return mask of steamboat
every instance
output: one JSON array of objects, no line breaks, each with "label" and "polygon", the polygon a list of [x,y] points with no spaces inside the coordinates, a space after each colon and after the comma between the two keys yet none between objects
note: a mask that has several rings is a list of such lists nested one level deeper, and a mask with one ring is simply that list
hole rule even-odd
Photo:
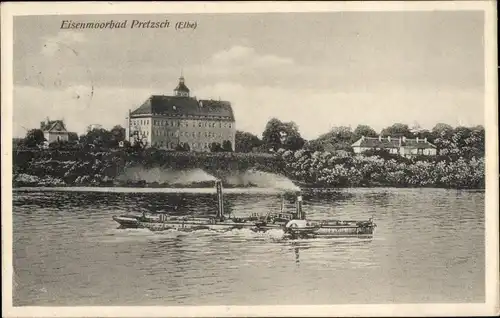
[{"label": "steamboat", "polygon": [[351,220],[311,220],[306,219],[306,214],[302,208],[302,195],[297,195],[295,212],[286,212],[284,198],[282,198],[280,213],[269,213],[259,221],[255,222],[255,227],[251,229],[256,232],[265,232],[274,229],[283,229],[286,235],[293,238],[315,238],[319,237],[324,238],[349,237],[372,237],[376,226],[371,217],[367,221]]},{"label": "steamboat", "polygon": [[144,212],[141,216],[129,215],[113,216],[113,220],[120,224],[120,228],[145,228],[153,231],[174,230],[184,231],[209,230],[223,231],[236,229],[251,228],[255,226],[254,222],[259,220],[261,216],[254,214],[245,218],[229,218],[224,215],[224,206],[222,184],[220,180],[215,181],[217,196],[217,214],[213,217],[174,216],[163,213],[156,215],[146,215]]},{"label": "steamboat", "polygon": [[302,206],[302,196],[298,193],[296,199],[294,212],[285,212],[285,202],[283,196],[280,211],[276,213],[269,213],[263,216],[256,214],[243,218],[232,218],[224,216],[224,206],[222,182],[218,179],[215,183],[217,195],[217,214],[213,217],[170,216],[164,213],[157,215],[148,215],[144,213],[140,216],[132,215],[113,216],[113,220],[120,224],[120,228],[144,228],[154,231],[172,230],[185,231],[207,230],[228,231],[235,229],[249,229],[255,232],[266,232],[272,230],[282,230],[286,236],[293,238],[328,237],[369,237],[373,236],[376,225],[371,218],[366,221],[344,220],[308,220]]}]

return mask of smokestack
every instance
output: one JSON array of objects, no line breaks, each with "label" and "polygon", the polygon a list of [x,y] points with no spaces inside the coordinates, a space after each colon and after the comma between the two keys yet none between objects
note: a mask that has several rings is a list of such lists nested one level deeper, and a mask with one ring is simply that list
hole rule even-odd
[{"label": "smokestack", "polygon": [[304,219],[304,215],[302,213],[302,196],[299,194],[297,197],[296,207],[296,211],[297,217],[298,219],[302,220]]},{"label": "smokestack", "polygon": [[215,181],[216,185],[217,194],[218,204],[218,209],[216,218],[220,221],[223,221],[224,213],[223,191],[222,186],[222,182],[221,180],[217,180]]},{"label": "smokestack", "polygon": [[424,140],[424,142],[427,142],[427,137],[425,137]]},{"label": "smokestack", "polygon": [[416,137],[416,141],[418,144],[419,140],[419,137]]},{"label": "smokestack", "polygon": [[379,141],[382,141],[382,137],[383,136],[379,135]]},{"label": "smokestack", "polygon": [[387,139],[390,143],[391,140],[391,136],[388,136]]}]

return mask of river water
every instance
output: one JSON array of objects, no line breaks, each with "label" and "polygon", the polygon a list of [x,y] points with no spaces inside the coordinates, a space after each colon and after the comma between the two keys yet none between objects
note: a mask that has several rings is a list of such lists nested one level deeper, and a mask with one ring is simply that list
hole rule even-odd
[{"label": "river water", "polygon": [[[91,192],[81,190],[71,191],[15,190],[13,196],[13,222],[14,306],[153,305],[271,305],[448,302],[483,302],[485,298],[484,223],[484,192],[431,189],[377,189],[342,189],[332,193],[304,193],[304,208],[309,218],[367,219],[373,215],[377,226],[373,239],[340,239],[282,240],[280,231],[260,235],[247,230],[236,230],[225,233],[205,231],[186,233],[171,231],[155,233],[144,230],[119,230],[111,218],[114,214],[171,211],[177,214],[211,215],[215,213],[216,196],[208,191],[175,193]],[[279,194],[248,192],[229,190],[225,197],[226,212],[236,216],[243,216],[255,212],[263,214],[280,206]]]}]

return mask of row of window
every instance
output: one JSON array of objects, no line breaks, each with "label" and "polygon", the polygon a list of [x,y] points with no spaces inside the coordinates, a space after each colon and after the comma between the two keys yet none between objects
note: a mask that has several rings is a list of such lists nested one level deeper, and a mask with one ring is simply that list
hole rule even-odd
[{"label": "row of window", "polygon": [[149,119],[132,119],[131,122],[132,125],[149,125]]},{"label": "row of window", "polygon": [[[222,128],[232,128],[232,124],[227,122],[213,121],[192,121],[192,127],[204,127],[213,128],[217,127]],[[189,127],[189,121],[159,120],[153,120],[153,126],[180,127]],[[149,125],[150,119],[132,119],[131,124],[135,126],[140,125]]]},{"label": "row of window", "polygon": [[197,137],[199,138],[203,136],[207,138],[211,138],[218,137],[222,138],[223,137],[223,133],[206,132],[206,131],[202,133],[203,132],[197,131],[199,132],[191,132],[183,131],[177,132],[171,131],[157,130],[153,130],[152,136],[159,136],[180,137],[191,137],[195,138]]},{"label": "row of window", "polygon": [[[398,148],[390,148],[389,151],[389,153],[394,154],[398,154],[400,153],[400,149]],[[420,148],[417,149],[417,154],[418,154],[431,153],[429,152],[424,152],[424,149]],[[377,150],[382,150],[386,148],[376,148],[378,147],[372,149]]]},{"label": "row of window", "polygon": [[136,131],[132,131],[132,135],[136,135],[138,136],[140,135],[145,136],[149,136],[149,131],[142,131],[134,130]]},{"label": "row of window", "polygon": [[[191,150],[192,149],[209,149],[210,147],[210,143],[198,143],[194,142],[196,143],[190,143],[188,144]],[[175,149],[177,145],[176,143],[170,142],[158,141],[160,142],[155,143],[154,146],[159,147],[165,147],[168,149]]]}]

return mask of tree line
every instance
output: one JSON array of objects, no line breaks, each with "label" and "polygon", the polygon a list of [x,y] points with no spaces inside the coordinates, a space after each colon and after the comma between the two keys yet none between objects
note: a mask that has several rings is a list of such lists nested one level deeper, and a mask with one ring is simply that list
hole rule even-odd
[{"label": "tree line", "polygon": [[354,130],[350,127],[342,126],[334,127],[328,132],[312,140],[306,140],[302,137],[296,124],[292,122],[282,122],[274,117],[266,125],[261,138],[248,132],[236,131],[236,152],[275,152],[281,149],[295,151],[301,150],[312,151],[327,151],[333,153],[342,152],[353,153],[352,144],[363,136],[368,137],[388,136],[426,139],[437,147],[439,154],[446,156],[471,158],[484,156],[485,146],[485,131],[483,126],[465,127],[461,126],[456,127],[443,123],[436,124],[431,130],[419,129],[411,129],[407,124],[396,123],[385,128],[379,133],[367,125],[358,125]]},{"label": "tree line", "polygon": [[[272,153],[281,149],[295,151],[300,150],[313,151],[344,152],[353,153],[351,145],[363,136],[367,137],[388,136],[426,139],[436,146],[440,155],[455,157],[464,157],[468,158],[484,156],[485,146],[485,131],[483,126],[467,127],[453,127],[447,124],[439,123],[430,130],[420,129],[412,129],[406,124],[396,123],[385,128],[379,133],[367,125],[358,125],[354,130],[350,127],[342,126],[335,127],[315,139],[307,140],[301,136],[298,126],[293,122],[283,122],[276,118],[272,118],[267,123],[261,137],[248,132],[237,131],[235,138],[235,151],[244,153],[257,152]],[[120,143],[124,147],[146,148],[148,146],[142,140],[137,140],[131,144],[126,139],[126,129],[119,125],[115,125],[111,130],[100,128],[88,129],[87,133],[79,136],[75,133],[69,133],[69,142],[52,142],[48,148],[79,149],[88,149],[93,148],[106,149],[119,147]],[[45,142],[43,131],[39,129],[33,129],[28,131],[24,138],[14,140],[14,147],[20,148],[24,147],[29,148],[38,147]],[[222,144],[213,142],[209,148],[211,152],[232,152],[232,144],[227,141]],[[175,150],[180,151],[190,151],[188,144],[178,144]]]},{"label": "tree line", "polygon": [[[115,125],[110,131],[103,128],[98,128],[88,129],[86,133],[79,136],[77,133],[71,132],[68,133],[68,141],[55,141],[49,144],[49,148],[61,149],[84,148],[98,147],[101,148],[111,148],[118,147],[121,141],[127,143],[126,138],[126,129],[119,125]],[[43,131],[40,129],[30,129],[24,138],[17,140],[14,146],[30,148],[34,148],[42,146],[46,141]]]}]

